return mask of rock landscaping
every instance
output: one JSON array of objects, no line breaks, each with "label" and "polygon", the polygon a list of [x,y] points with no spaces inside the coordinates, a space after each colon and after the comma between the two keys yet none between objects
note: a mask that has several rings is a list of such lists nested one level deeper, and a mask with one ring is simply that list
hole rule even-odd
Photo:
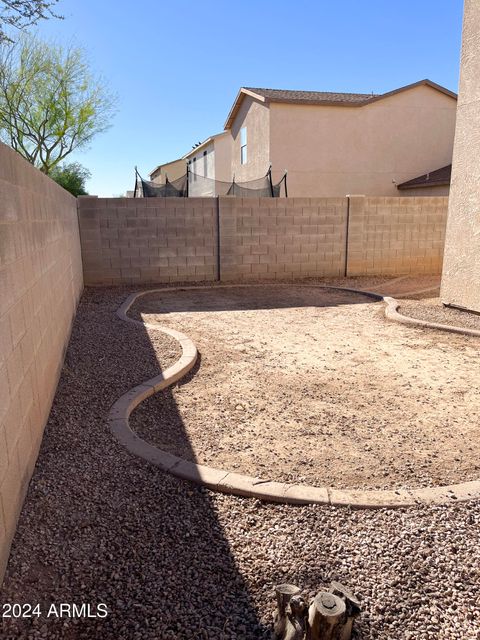
[{"label": "rock landscaping", "polygon": [[480,315],[451,307],[444,307],[438,297],[428,297],[418,300],[402,300],[399,311],[406,316],[420,320],[468,329],[480,331]]}]

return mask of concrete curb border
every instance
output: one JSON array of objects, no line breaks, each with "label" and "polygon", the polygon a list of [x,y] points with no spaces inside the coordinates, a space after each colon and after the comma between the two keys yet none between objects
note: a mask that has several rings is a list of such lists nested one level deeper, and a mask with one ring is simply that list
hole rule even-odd
[{"label": "concrete curb border", "polygon": [[[178,361],[159,375],[131,389],[120,397],[112,406],[107,419],[113,435],[131,453],[146,460],[177,477],[200,484],[212,490],[230,494],[255,498],[266,501],[287,504],[319,504],[335,506],[346,506],[360,509],[409,507],[414,505],[443,504],[480,498],[480,480],[433,488],[386,490],[347,490],[283,483],[218,469],[190,462],[161,450],[142,439],[129,426],[129,415],[145,399],[176,382],[192,369],[197,359],[198,353],[193,341],[184,334],[175,330],[135,320],[127,315],[129,309],[138,298],[152,293],[169,292],[181,290],[262,286],[272,286],[272,284],[226,284],[159,288],[133,293],[124,302],[115,314],[124,321],[165,333],[179,341],[183,353]],[[315,287],[357,293],[386,303],[386,315],[388,319],[410,324],[452,330],[451,327],[412,320],[398,313],[399,303],[394,299],[377,293],[348,288],[302,283],[295,286]],[[290,286],[290,283],[278,283],[274,286]],[[466,330],[468,335],[472,335],[472,330]],[[458,328],[452,328],[459,332],[465,333]]]},{"label": "concrete curb border", "polygon": [[[386,304],[385,313],[386,318],[399,323],[422,328],[431,328],[448,332],[471,336],[480,337],[480,330],[475,330],[453,325],[446,325],[439,323],[430,322],[406,316],[398,312],[401,305],[399,301],[386,295],[383,299]],[[422,291],[417,293],[424,293]]]}]

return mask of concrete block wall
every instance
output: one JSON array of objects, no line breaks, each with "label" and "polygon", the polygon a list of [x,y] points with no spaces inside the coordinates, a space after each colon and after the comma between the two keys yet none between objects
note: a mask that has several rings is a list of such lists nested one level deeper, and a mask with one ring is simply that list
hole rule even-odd
[{"label": "concrete block wall", "polygon": [[78,300],[83,286],[76,202],[74,198],[5,145],[0,144],[0,583],[6,565],[11,541],[26,490],[33,471],[44,429],[51,407]]},{"label": "concrete block wall", "polygon": [[345,245],[347,214],[347,198],[230,198],[220,198],[220,259],[222,280],[270,278],[276,279],[343,275],[345,266]]},{"label": "concrete block wall", "polygon": [[216,230],[217,200],[213,198],[141,198],[137,199],[84,197],[79,199],[79,217],[85,284],[105,285],[214,280],[216,276],[216,251],[217,243]]},{"label": "concrete block wall", "polygon": [[347,274],[351,276],[360,275],[389,275],[414,273],[423,274],[436,274],[441,272],[448,202],[448,197],[379,197],[349,196],[349,207],[348,261]]},{"label": "concrete block wall", "polygon": [[[343,198],[188,198],[114,199],[80,198],[79,211],[85,284],[137,284],[190,281],[211,281],[218,278],[217,260],[220,264],[221,281],[335,276],[350,275],[389,275],[415,273],[441,273],[448,197],[378,197],[350,196]],[[217,255],[218,241],[220,248],[219,260]]]}]

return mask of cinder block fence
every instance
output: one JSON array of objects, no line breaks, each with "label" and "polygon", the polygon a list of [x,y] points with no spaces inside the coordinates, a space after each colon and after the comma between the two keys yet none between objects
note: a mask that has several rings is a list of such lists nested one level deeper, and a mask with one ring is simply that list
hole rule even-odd
[{"label": "cinder block fence", "polygon": [[253,198],[127,199],[80,198],[79,216],[85,283],[94,285],[109,284],[137,284],[162,282],[254,280],[261,278],[276,279],[352,275],[388,275],[412,273],[440,273],[442,260],[448,197],[392,198],[351,196],[343,198]]},{"label": "cinder block fence", "polygon": [[35,464],[56,388],[78,300],[83,286],[76,199],[6,146],[0,143],[0,583],[2,578],[18,516]]}]

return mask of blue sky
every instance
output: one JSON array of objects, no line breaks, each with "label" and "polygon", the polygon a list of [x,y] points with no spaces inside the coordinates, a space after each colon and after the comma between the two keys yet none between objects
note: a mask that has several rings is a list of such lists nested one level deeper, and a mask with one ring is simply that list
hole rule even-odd
[{"label": "blue sky", "polygon": [[135,164],[144,177],[157,165],[183,155],[194,143],[222,130],[228,112],[240,86],[253,86],[274,88],[381,93],[427,77],[457,92],[463,0],[274,0],[245,0],[235,3],[217,0],[166,2],[159,0],[60,0],[57,10],[66,17],[63,21],[50,20],[39,25],[38,35],[68,44],[73,42],[87,50],[92,66],[118,96],[118,111],[109,130],[94,140],[89,149],[69,156],[85,165],[93,173],[87,187],[91,194],[106,196],[122,194],[133,185]]}]

